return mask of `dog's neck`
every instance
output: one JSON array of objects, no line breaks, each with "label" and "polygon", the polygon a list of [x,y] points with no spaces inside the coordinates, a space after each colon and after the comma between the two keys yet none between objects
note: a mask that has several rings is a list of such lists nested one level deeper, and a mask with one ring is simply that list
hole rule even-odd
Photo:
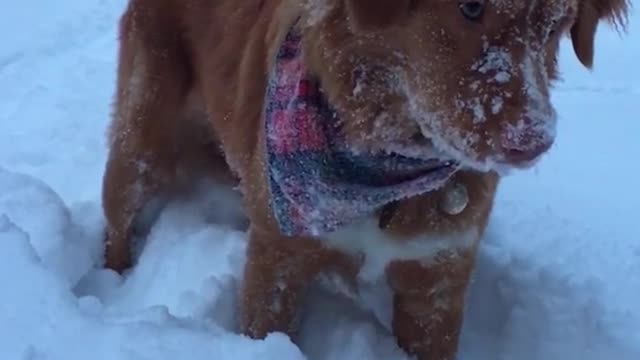
[{"label": "dog's neck", "polygon": [[327,102],[318,81],[310,75],[302,60],[301,35],[294,24],[284,39],[279,49],[269,78],[265,112],[267,168],[271,193],[271,206],[282,233],[286,235],[316,236],[332,231],[357,219],[369,215],[389,203],[438,189],[457,171],[458,165],[451,162],[434,159],[412,158],[386,153],[355,153],[341,134],[341,124],[336,113]]}]

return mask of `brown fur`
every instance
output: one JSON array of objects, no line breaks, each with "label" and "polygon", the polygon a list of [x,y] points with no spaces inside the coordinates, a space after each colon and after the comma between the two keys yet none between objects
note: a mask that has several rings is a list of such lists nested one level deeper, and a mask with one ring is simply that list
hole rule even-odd
[{"label": "brown fur", "polygon": [[[456,1],[324,0],[331,10],[323,17],[311,18],[310,1],[275,0],[131,0],[120,24],[120,45],[116,101],[110,140],[111,147],[104,180],[103,201],[107,223],[106,266],[121,272],[132,265],[129,245],[136,221],[144,206],[154,197],[177,194],[188,190],[199,176],[209,176],[229,188],[239,184],[250,225],[248,255],[241,299],[241,329],[257,339],[275,330],[295,335],[294,319],[306,286],[320,273],[334,270],[354,283],[360,262],[347,254],[326,247],[312,238],[288,239],[280,234],[268,206],[269,197],[263,159],[262,109],[267,77],[277,48],[295,18],[302,15],[306,63],[318,77],[345,124],[349,139],[356,148],[373,149],[389,146],[431,146],[409,110],[407,93],[417,96],[417,108],[438,114],[425,131],[480,164],[490,159],[514,168],[543,154],[551,143],[536,143],[535,122],[524,113],[528,101],[524,76],[517,72],[502,87],[490,82],[493,75],[468,71],[483,52],[482,35],[509,48],[516,66],[529,55],[511,32],[532,28],[537,31],[529,45],[542,53],[542,64],[534,63],[534,80],[541,85],[540,109],[547,109],[549,81],[555,78],[555,62],[560,34],[570,31],[578,58],[588,67],[593,61],[593,36],[599,19],[623,20],[627,4],[622,0],[563,0],[566,11],[546,43],[539,40],[546,36],[552,0],[539,0],[536,8],[525,16],[529,1],[512,0],[513,17],[503,16],[489,5],[479,23],[461,17]],[[401,347],[422,359],[454,359],[463,317],[464,295],[473,267],[475,250],[489,218],[499,178],[495,172],[468,168],[451,179],[468,187],[470,205],[456,217],[440,211],[439,204],[447,189],[403,201],[384,211],[384,230],[401,242],[420,234],[446,235],[474,227],[480,231],[472,248],[444,252],[431,262],[396,261],[387,266],[388,281],[395,293],[393,330]],[[473,109],[456,104],[475,98],[474,82],[488,95],[478,101],[488,117],[482,122],[474,121]],[[492,113],[487,99],[507,91],[512,94],[499,113]],[[526,127],[516,140],[504,141],[504,129],[522,120]],[[459,146],[451,134],[474,135],[481,139],[467,149]],[[396,70],[403,75],[404,91],[399,90]],[[377,131],[381,114],[385,121],[384,132]],[[362,84],[362,93],[352,93],[355,82]],[[274,311],[273,301],[279,301],[279,311]],[[286,283],[285,289],[278,288],[277,281]]]}]

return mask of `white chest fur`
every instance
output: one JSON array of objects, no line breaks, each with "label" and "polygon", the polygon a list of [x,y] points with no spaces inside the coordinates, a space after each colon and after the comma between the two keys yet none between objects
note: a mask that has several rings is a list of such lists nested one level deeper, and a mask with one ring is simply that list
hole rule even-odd
[{"label": "white chest fur", "polygon": [[379,228],[377,218],[371,217],[324,236],[325,241],[328,247],[340,250],[355,256],[362,256],[364,261],[359,274],[359,282],[370,283],[376,282],[384,275],[387,265],[391,262],[397,260],[415,260],[425,262],[431,261],[440,251],[468,248],[479,238],[477,229],[473,228],[458,232],[444,235],[428,234],[421,235],[410,238],[395,238]]},{"label": "white chest fur", "polygon": [[390,262],[398,260],[415,260],[427,263],[435,258],[438,253],[445,250],[463,249],[473,246],[478,238],[478,228],[473,228],[460,232],[443,235],[425,234],[411,238],[402,239],[394,238],[379,228],[377,219],[370,218],[325,236],[324,240],[329,247],[340,250],[352,255],[363,257],[363,263],[357,278],[357,290],[346,285],[341,277],[334,274],[322,274],[319,279],[324,288],[332,292],[336,292],[351,298],[362,308],[372,312],[382,325],[391,330],[393,294],[385,276],[385,270]]}]

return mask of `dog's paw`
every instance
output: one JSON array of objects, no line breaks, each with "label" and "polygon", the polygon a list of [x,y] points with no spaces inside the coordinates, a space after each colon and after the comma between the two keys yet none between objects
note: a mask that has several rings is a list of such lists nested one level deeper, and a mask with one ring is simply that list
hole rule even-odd
[{"label": "dog's paw", "polygon": [[105,233],[104,242],[105,246],[104,265],[105,269],[110,269],[122,275],[124,271],[130,268],[132,264],[131,252],[126,242],[123,243],[123,239],[115,239],[106,232]]}]

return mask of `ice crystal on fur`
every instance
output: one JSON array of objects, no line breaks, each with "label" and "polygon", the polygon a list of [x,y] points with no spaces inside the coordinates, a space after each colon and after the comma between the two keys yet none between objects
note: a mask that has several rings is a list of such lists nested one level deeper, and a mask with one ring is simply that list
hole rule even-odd
[{"label": "ice crystal on fur", "polygon": [[491,101],[491,108],[492,112],[494,115],[499,113],[502,109],[504,104],[504,101],[502,97],[495,96]]},{"label": "ice crystal on fur", "polygon": [[[526,91],[528,102],[526,106],[526,115],[530,123],[518,122],[516,127],[512,127],[513,133],[517,136],[527,132],[535,131],[539,136],[538,141],[550,141],[555,137],[556,133],[557,116],[555,111],[549,102],[545,100],[546,95],[544,94],[542,89],[548,86],[548,80],[545,75],[546,73],[545,69],[535,69],[536,66],[543,67],[543,62],[538,59],[534,59],[535,54],[530,53],[525,59],[522,70],[525,80]],[[531,143],[530,146],[535,146],[535,143]],[[542,76],[535,76],[538,74]]]},{"label": "ice crystal on fur", "polygon": [[511,79],[513,63],[511,55],[506,48],[489,47],[483,57],[478,61],[472,65],[472,70],[477,71],[483,74],[486,74],[490,72],[494,73],[493,79],[490,79],[489,82],[494,81],[501,84],[507,83]]},{"label": "ice crystal on fur", "polygon": [[306,25],[311,26],[315,25],[325,17],[332,9],[332,5],[329,0],[306,0],[303,5],[305,9],[307,14]]}]

